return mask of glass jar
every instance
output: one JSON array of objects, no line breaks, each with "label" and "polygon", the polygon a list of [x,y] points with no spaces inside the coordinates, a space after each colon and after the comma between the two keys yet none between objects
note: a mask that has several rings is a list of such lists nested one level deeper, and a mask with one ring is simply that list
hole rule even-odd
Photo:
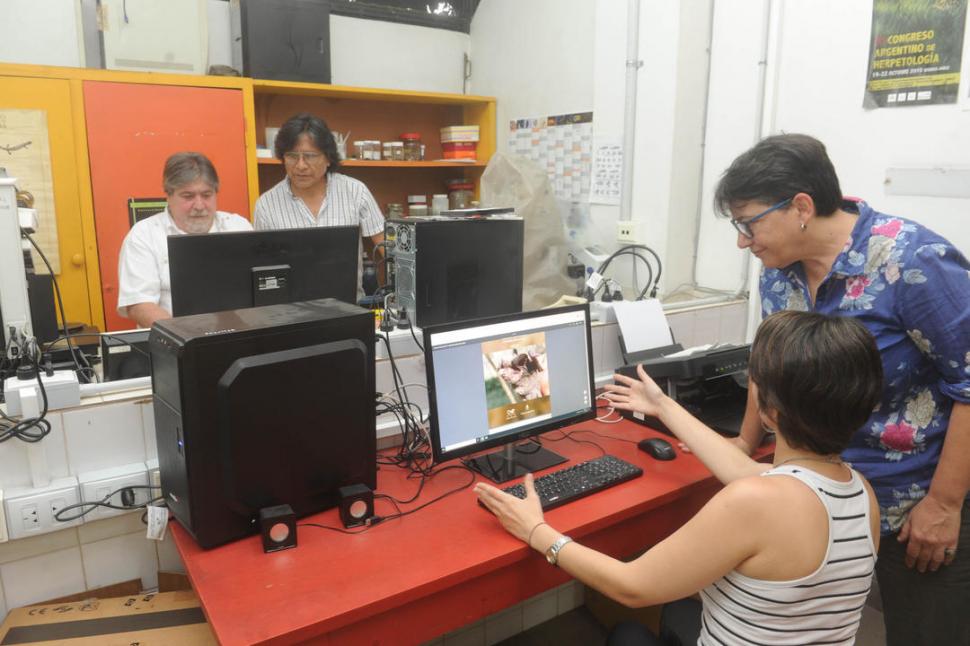
[{"label": "glass jar", "polygon": [[384,160],[393,160],[393,144],[397,142],[386,141],[382,143],[382,152]]},{"label": "glass jar", "polygon": [[474,184],[466,180],[451,180],[447,182],[448,190],[449,209],[461,209],[470,208],[473,195]]},{"label": "glass jar", "polygon": [[387,218],[404,218],[404,208],[403,204],[399,203],[387,203]]},{"label": "glass jar", "polygon": [[427,199],[425,195],[409,195],[407,199],[408,203],[408,216],[424,216],[428,214],[428,210]]},{"label": "glass jar", "polygon": [[403,142],[399,141],[393,141],[395,142],[390,142],[392,147],[391,150],[392,155],[391,159],[395,161],[404,161],[404,151]]},{"label": "glass jar", "polygon": [[365,153],[366,153],[367,142],[363,140],[355,140],[353,143],[353,158],[359,160],[366,159]]},{"label": "glass jar", "polygon": [[430,208],[431,215],[439,215],[444,211],[448,210],[449,206],[449,200],[447,194],[433,194],[431,202],[431,210]]},{"label": "glass jar", "polygon": [[400,137],[402,142],[403,154],[403,159],[407,161],[420,161],[422,158],[422,147],[419,133],[403,133]]}]

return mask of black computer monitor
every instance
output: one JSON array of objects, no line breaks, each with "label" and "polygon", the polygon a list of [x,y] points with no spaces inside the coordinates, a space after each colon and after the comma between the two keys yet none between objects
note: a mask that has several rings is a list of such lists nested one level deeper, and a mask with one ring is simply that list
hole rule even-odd
[{"label": "black computer monitor", "polygon": [[329,297],[352,304],[357,302],[359,226],[324,227],[170,236],[168,242],[173,315],[180,316],[310,300]]},{"label": "black computer monitor", "polygon": [[534,443],[516,446],[516,441],[596,417],[589,309],[586,304],[427,327],[423,332],[429,395],[432,449],[436,463],[503,445],[505,449],[471,458],[468,464],[493,481],[500,482],[564,462],[565,458]]}]

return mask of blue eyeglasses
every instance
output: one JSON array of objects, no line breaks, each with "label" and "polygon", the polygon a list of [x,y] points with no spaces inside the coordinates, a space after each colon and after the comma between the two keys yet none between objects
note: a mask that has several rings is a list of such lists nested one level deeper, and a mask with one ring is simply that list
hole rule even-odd
[{"label": "blue eyeglasses", "polygon": [[750,227],[751,224],[761,219],[774,211],[787,207],[792,202],[793,198],[788,198],[770,207],[764,211],[750,218],[743,220],[732,218],[731,222],[735,229],[743,236],[750,239],[755,237]]}]

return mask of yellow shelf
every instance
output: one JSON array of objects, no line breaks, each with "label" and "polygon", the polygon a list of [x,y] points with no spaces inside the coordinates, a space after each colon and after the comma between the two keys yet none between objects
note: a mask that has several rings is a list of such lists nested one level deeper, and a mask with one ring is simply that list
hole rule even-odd
[{"label": "yellow shelf", "polygon": [[[348,159],[340,162],[341,166],[346,167],[395,168],[484,168],[488,162],[479,160],[473,162],[433,161],[392,161],[384,160],[376,161],[366,160]],[[257,158],[258,165],[281,165],[280,159],[272,158]]]}]

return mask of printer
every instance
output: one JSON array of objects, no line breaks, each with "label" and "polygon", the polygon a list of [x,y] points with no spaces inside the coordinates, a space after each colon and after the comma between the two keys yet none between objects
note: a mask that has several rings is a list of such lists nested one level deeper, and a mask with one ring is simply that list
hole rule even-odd
[{"label": "printer", "polygon": [[[637,365],[642,365],[645,371],[671,397],[706,424],[723,435],[739,436],[747,400],[747,369],[750,345],[717,344],[684,350],[678,343],[659,348],[628,354],[621,338],[621,346],[626,364],[615,372],[637,379]],[[672,434],[657,418],[628,411],[619,411],[623,416],[665,433]]]}]

